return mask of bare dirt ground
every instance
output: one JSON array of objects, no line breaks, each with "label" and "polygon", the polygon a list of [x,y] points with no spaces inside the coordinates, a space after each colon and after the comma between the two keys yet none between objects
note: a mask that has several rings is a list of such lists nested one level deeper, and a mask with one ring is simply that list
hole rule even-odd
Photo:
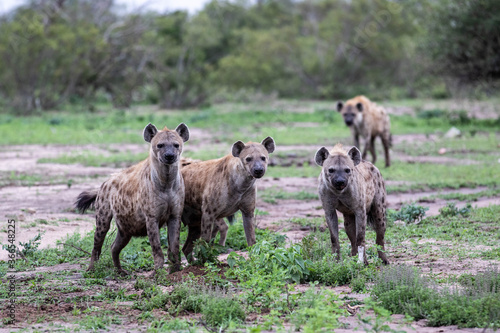
[{"label": "bare dirt ground", "polygon": [[[41,247],[54,247],[57,241],[76,231],[83,233],[93,230],[95,221],[91,214],[81,215],[75,212],[73,204],[80,191],[96,188],[112,173],[120,170],[108,167],[86,167],[81,165],[41,164],[36,162],[41,158],[56,157],[69,151],[86,150],[108,154],[111,149],[125,150],[136,153],[146,152],[148,148],[147,144],[100,146],[59,146],[55,145],[41,146],[36,145],[4,147],[0,148],[0,173],[4,175],[11,173],[37,174],[44,176],[32,186],[23,186],[14,183],[0,188],[0,241],[5,244],[7,235],[5,230],[8,218],[17,220],[16,242],[26,242],[36,236],[39,232],[44,232]],[[323,218],[324,214],[319,200],[279,200],[275,203],[265,202],[260,196],[256,208],[269,214],[257,216],[258,228],[268,228],[285,234],[293,242],[297,242],[310,232],[311,228],[302,226],[291,222],[291,218]],[[398,244],[403,250],[395,251],[388,245],[389,256],[396,265],[405,263],[420,266],[423,270],[446,275],[451,274],[476,273],[486,270],[490,262],[477,259],[466,259],[459,262],[452,262],[448,259],[407,254],[404,250],[412,244]],[[265,177],[257,183],[260,190],[277,189],[291,193],[301,191],[316,193],[318,179],[293,177],[287,178],[275,178]],[[433,195],[458,192],[468,194],[480,192],[485,188],[464,189],[413,193],[397,193],[388,195],[389,208],[397,209],[404,203]],[[318,146],[280,146],[281,151],[292,152],[285,160],[276,159],[276,164],[281,165],[291,159],[295,163],[311,163],[313,155]],[[437,328],[425,327],[425,322],[411,323],[412,328],[406,327],[404,331],[431,332],[479,332],[479,329],[458,329],[454,327],[443,327]],[[394,155],[395,159],[442,164],[457,163],[456,159],[445,157],[412,157],[401,155]],[[427,216],[439,214],[439,209],[447,204],[445,200],[436,199],[421,204],[428,207]],[[81,265],[58,265],[61,267],[50,267],[51,272],[58,269],[75,272],[72,278],[77,279],[81,278]],[[500,205],[500,196],[491,198],[479,198],[472,206],[485,207],[493,204]],[[353,310],[353,316],[344,319],[349,328],[337,332],[351,332],[361,325]],[[121,327],[112,327],[112,331],[141,331],[146,327],[131,322]],[[348,286],[333,288],[338,292],[350,297],[367,297],[351,292]],[[41,310],[44,314],[58,311],[72,312],[73,308],[58,309],[56,305]],[[428,136],[408,137],[402,136],[395,140],[433,140]],[[26,273],[28,279],[48,268],[39,268],[34,271]],[[192,151],[204,148],[202,141],[188,147]],[[399,328],[397,323],[402,321],[402,316],[395,316],[391,328]],[[26,309],[25,319],[33,319],[41,313],[31,313]],[[301,157],[292,153],[297,151],[310,152],[311,156]],[[7,251],[0,250],[0,260],[7,260]],[[124,314],[133,310],[129,307],[123,307]],[[459,202],[457,206],[462,207],[466,202]],[[203,274],[199,272],[192,272],[196,275]],[[132,285],[127,287],[132,292]],[[68,178],[73,181],[68,184]]]},{"label": "bare dirt ground", "polygon": [[[43,179],[32,186],[7,186],[0,188],[0,215],[3,219],[0,230],[6,226],[7,218],[14,218],[18,222],[16,234],[17,241],[27,242],[40,232],[44,232],[41,247],[53,246],[57,240],[76,231],[84,233],[94,229],[94,219],[90,214],[82,215],[75,212],[73,204],[79,193],[89,189],[98,188],[109,175],[121,169],[106,167],[90,167],[74,164],[36,163],[39,159],[49,157],[53,158],[71,151],[86,150],[107,154],[114,149],[136,153],[147,151],[147,145],[140,144],[108,145],[106,149],[99,146],[59,146],[55,145],[41,146],[34,145],[5,147],[0,150],[0,172],[8,172],[43,175]],[[292,241],[298,241],[309,232],[287,222],[290,218],[311,217],[324,217],[319,200],[277,200],[276,205],[259,200],[257,208],[270,214],[258,217],[257,222],[259,227],[285,232]],[[258,182],[258,188],[262,190],[274,188],[288,192],[306,191],[312,193],[317,191],[317,178],[286,177],[288,178],[264,178]],[[485,188],[450,190],[414,193],[397,193],[388,195],[389,208],[398,209],[403,203],[413,201],[439,193],[443,194],[457,192],[468,194],[480,192]],[[437,215],[441,207],[445,206],[445,200],[436,199],[432,202],[421,204],[429,208],[427,215]],[[416,161],[445,164],[459,162],[455,159],[447,158],[410,157]],[[500,198],[480,198],[473,206],[484,207],[493,204],[500,204]],[[282,146],[281,151],[315,151],[316,146]],[[285,158],[285,162],[276,162],[281,165],[292,159],[295,164],[312,162],[310,157],[299,157],[292,153],[290,158]],[[193,151],[204,148],[202,143],[189,147]],[[7,259],[7,252],[3,250],[0,253],[0,260]],[[404,160],[408,158],[405,154],[394,157]],[[1,241],[5,242],[6,233],[2,233]],[[74,180],[71,185],[66,184],[68,179]]]}]

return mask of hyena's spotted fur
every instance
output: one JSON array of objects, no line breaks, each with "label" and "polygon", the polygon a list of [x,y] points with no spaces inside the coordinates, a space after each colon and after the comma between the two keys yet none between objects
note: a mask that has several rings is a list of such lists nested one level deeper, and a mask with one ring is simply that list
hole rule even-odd
[{"label": "hyena's spotted fur", "polygon": [[340,260],[340,247],[339,243],[337,210],[344,215],[344,226],[352,246],[351,251],[352,256],[359,255],[359,260],[368,265],[365,249],[365,232],[367,221],[374,227],[376,234],[376,243],[381,249],[378,254],[384,264],[390,263],[384,251],[384,238],[386,227],[386,195],[385,184],[380,172],[372,163],[361,160],[361,154],[357,148],[353,147],[347,152],[343,149],[342,145],[338,144],[329,152],[324,146],[316,152],[315,160],[318,165],[323,166],[319,179],[319,194],[326,217],[326,221],[330,232],[333,249]]},{"label": "hyena's spotted fur", "polygon": [[131,167],[113,175],[96,191],[82,192],[76,202],[76,206],[82,213],[94,203],[96,214],[96,228],[89,270],[94,269],[94,264],[99,258],[105,237],[110,227],[110,223],[114,215],[118,231],[111,249],[114,266],[120,274],[128,274],[121,267],[119,256],[120,252],[128,243],[133,236],[148,236],[152,249],[154,260],[155,270],[162,268],[164,263],[164,258],[160,243],[159,229],[166,224],[168,229],[168,258],[171,264],[170,272],[180,270],[179,251],[179,240],[181,216],[183,208],[185,192],[183,179],[180,172],[180,157],[183,147],[183,143],[189,139],[189,130],[185,124],[181,124],[174,130],[164,129],[159,132],[154,125],[150,124],[144,129],[144,140],[151,143],[149,158]]},{"label": "hyena's spotted fur", "polygon": [[376,137],[380,137],[384,148],[385,158],[385,166],[390,167],[390,158],[389,151],[391,144],[390,123],[390,119],[388,114],[384,108],[371,101],[364,96],[357,96],[343,103],[338,101],[337,109],[342,115],[346,125],[350,127],[354,140],[354,145],[360,149],[359,135],[364,139],[364,147],[362,157],[365,160],[368,150],[370,151],[373,159],[374,164],[377,158],[375,147],[375,141]]},{"label": "hyena's spotted fur", "polygon": [[182,173],[185,182],[186,194],[184,210],[182,217],[183,222],[188,226],[188,237],[182,249],[188,260],[192,260],[193,242],[200,237],[208,242],[216,235],[217,231],[221,232],[220,244],[224,246],[228,228],[223,218],[231,218],[239,209],[242,213],[244,228],[248,246],[255,245],[254,216],[256,197],[256,179],[261,178],[265,173],[269,159],[269,153],[273,152],[275,148],[274,140],[269,136],[260,143],[249,142],[245,144],[239,140],[233,145],[231,154],[219,159],[200,162],[187,165],[182,168]]}]

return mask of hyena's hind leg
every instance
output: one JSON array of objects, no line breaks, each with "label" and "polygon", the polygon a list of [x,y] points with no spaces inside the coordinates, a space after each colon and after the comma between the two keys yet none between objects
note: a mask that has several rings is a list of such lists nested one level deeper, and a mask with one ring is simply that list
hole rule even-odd
[{"label": "hyena's hind leg", "polygon": [[217,232],[221,232],[220,233],[219,245],[224,246],[227,238],[228,226],[224,220],[225,219],[217,219],[215,223],[213,224],[212,229],[211,239],[214,240],[217,234]]},{"label": "hyena's hind leg", "polygon": [[130,235],[125,233],[118,228],[117,235],[112,245],[111,250],[112,257],[115,268],[119,274],[124,275],[128,275],[128,272],[122,269],[119,258],[119,255],[122,249],[128,244],[131,239]]},{"label": "hyena's hind leg", "polygon": [[372,156],[372,163],[375,164],[377,159],[375,144],[376,136],[372,136],[370,139],[370,144],[369,149]]},{"label": "hyena's hind leg", "polygon": [[384,134],[381,136],[381,140],[383,145],[385,157],[385,166],[388,167],[391,165],[390,158],[390,148],[392,144],[391,135],[389,134]]},{"label": "hyena's hind leg", "polygon": [[[90,263],[88,268],[88,272],[94,269],[94,263],[99,260],[102,248],[106,235],[110,228],[111,221],[113,216],[111,209],[107,207],[97,208],[96,223],[96,228],[94,238],[94,246],[92,252]],[[108,208],[104,210],[103,208]]]}]

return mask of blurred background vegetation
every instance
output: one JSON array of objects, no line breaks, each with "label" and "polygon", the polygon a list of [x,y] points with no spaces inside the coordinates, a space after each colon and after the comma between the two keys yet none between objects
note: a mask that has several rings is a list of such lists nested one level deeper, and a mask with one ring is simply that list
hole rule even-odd
[{"label": "blurred background vegetation", "polygon": [[48,110],[61,109],[73,104],[83,105],[92,112],[96,104],[111,101],[115,107],[128,107],[136,103],[157,104],[162,108],[184,108],[228,101],[243,102],[263,96],[290,98],[335,100],[363,93],[374,99],[473,97],[482,98],[497,94],[500,75],[500,0],[303,0],[211,1],[197,14],[189,15],[186,11],[125,13],[119,10],[113,0],[35,0],[0,16],[0,111],[27,115]]}]

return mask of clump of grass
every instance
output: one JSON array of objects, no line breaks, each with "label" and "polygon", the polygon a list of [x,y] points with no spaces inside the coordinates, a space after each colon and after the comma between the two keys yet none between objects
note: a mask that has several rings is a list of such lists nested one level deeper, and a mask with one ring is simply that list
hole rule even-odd
[{"label": "clump of grass", "polygon": [[164,293],[158,285],[143,279],[138,279],[134,287],[138,290],[142,290],[142,294],[140,299],[133,304],[135,308],[145,311],[150,311],[156,308],[166,310],[173,315],[178,315],[183,312],[194,313],[201,313],[205,322],[212,327],[225,327],[231,322],[242,322],[246,316],[244,311],[239,302],[228,291],[221,288],[208,286],[191,276],[192,277],[175,286],[174,290],[170,293]]},{"label": "clump of grass", "polygon": [[376,278],[372,292],[383,307],[394,313],[400,313],[412,316],[416,319],[428,319],[428,326],[436,326],[457,325],[461,327],[491,327],[496,328],[500,327],[500,280],[500,272],[496,268],[487,273],[477,275],[469,279],[465,279],[460,288],[438,286],[430,279],[422,276],[422,272],[417,268],[405,266],[386,267]]},{"label": "clump of grass", "polygon": [[296,192],[290,192],[286,191],[276,188],[272,188],[260,192],[263,200],[265,202],[273,204],[277,204],[277,200],[283,199],[285,200],[289,200],[293,199],[298,200],[313,200],[318,199],[318,195],[319,194],[303,190]]}]

